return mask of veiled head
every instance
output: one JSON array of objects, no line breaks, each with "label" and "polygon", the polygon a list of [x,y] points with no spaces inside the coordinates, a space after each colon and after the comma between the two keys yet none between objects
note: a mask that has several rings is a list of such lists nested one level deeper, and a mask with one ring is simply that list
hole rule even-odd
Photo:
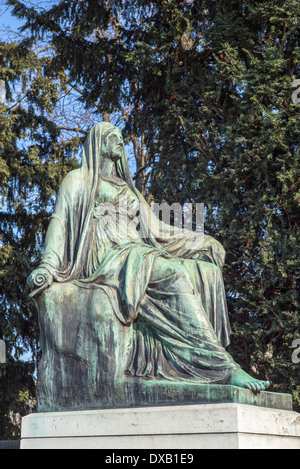
[{"label": "veiled head", "polygon": [[102,154],[104,158],[109,158],[115,163],[123,158],[125,154],[125,150],[123,137],[121,132],[118,128],[113,126],[110,130],[103,135],[102,146]]},{"label": "veiled head", "polygon": [[98,175],[104,165],[105,160],[110,159],[109,160],[113,161],[116,167],[117,176],[125,181],[134,192],[136,191],[130,171],[125,149],[122,133],[119,128],[108,122],[100,122],[92,128],[88,136],[83,149],[82,164],[82,169],[94,184],[98,182],[94,179],[94,175]]}]

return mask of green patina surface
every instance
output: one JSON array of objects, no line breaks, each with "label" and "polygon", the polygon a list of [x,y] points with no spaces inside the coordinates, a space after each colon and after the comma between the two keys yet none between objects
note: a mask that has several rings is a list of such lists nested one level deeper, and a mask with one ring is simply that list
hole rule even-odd
[{"label": "green patina surface", "polygon": [[234,403],[288,410],[292,410],[292,396],[289,394],[282,394],[263,391],[258,393],[254,393],[250,390],[240,388],[236,386],[222,385],[203,385],[195,383],[175,383],[163,381],[140,381],[118,380],[116,387],[120,395],[124,395],[127,402],[130,402],[131,406],[146,406],[150,403],[153,405],[174,405],[175,401],[178,405],[183,404],[195,404]]},{"label": "green patina surface", "polygon": [[226,350],[229,341],[230,329],[222,271],[225,259],[225,252],[221,244],[212,237],[167,225],[154,216],[141,194],[136,190],[130,173],[121,132],[111,124],[101,123],[91,130],[84,147],[81,168],[70,172],[62,182],[47,234],[42,262],[27,280],[33,289],[32,295],[38,307],[43,357],[39,367],[37,391],[38,411],[47,411],[207,402],[236,402],[275,407],[289,406],[287,397],[273,397],[268,393],[255,394],[251,391],[237,388],[249,387],[254,391],[263,391],[270,383],[255,380],[245,373]]}]

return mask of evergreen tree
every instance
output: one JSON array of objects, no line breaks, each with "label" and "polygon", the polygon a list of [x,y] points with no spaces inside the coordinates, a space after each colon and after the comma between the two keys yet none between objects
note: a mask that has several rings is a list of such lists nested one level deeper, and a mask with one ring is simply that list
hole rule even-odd
[{"label": "evergreen tree", "polygon": [[[291,100],[292,82],[299,74],[299,9],[296,1],[246,2],[226,1],[213,2],[166,2],[158,8],[152,24],[151,47],[142,79],[143,100],[148,116],[153,113],[149,142],[153,157],[153,168],[151,176],[151,189],[155,196],[171,203],[176,199],[182,203],[187,201],[204,202],[207,208],[206,232],[218,238],[227,250],[227,262],[224,274],[234,335],[231,351],[236,360],[250,373],[256,373],[261,378],[268,377],[273,383],[273,390],[292,392],[299,410],[299,367],[291,361],[292,341],[299,336],[299,214],[299,109]],[[157,68],[149,66],[157,61]]]},{"label": "evergreen tree", "polygon": [[[237,361],[249,372],[273,381],[273,390],[293,393],[296,406],[300,405],[299,365],[291,363],[292,343],[299,335],[299,132],[298,128],[299,106],[291,101],[293,81],[300,76],[299,63],[299,9],[297,0],[217,0],[131,0],[113,0],[59,1],[47,10],[25,6],[26,2],[11,0],[15,14],[27,20],[26,28],[36,35],[50,41],[57,52],[48,69],[66,72],[70,81],[80,89],[81,98],[87,107],[96,102],[103,115],[119,112],[123,114],[125,135],[134,142],[140,159],[137,174],[142,176],[138,182],[159,202],[204,202],[206,206],[206,233],[217,237],[224,245],[228,254],[224,273],[234,334],[231,351]],[[149,167],[147,188],[145,166]]]},{"label": "evergreen tree", "polygon": [[[71,1],[49,2],[52,6],[48,9],[13,0],[8,0],[8,3],[14,7],[13,11],[19,18],[26,19],[25,31],[31,31],[33,36],[49,42],[55,51],[55,55],[50,65],[51,69],[58,73],[67,71],[68,81],[80,95],[79,100],[84,103],[87,109],[94,107],[102,114],[102,119],[108,121],[113,118],[115,123],[122,127],[126,142],[132,143],[135,160],[136,172],[134,179],[139,190],[145,194],[145,189],[147,178],[145,171],[147,160],[147,141],[144,137],[143,110],[143,104],[139,97],[141,92],[139,76],[141,59],[135,56],[136,45],[139,40],[139,31],[142,27],[145,16],[143,9],[138,7],[134,2],[114,0]],[[151,5],[146,7],[146,12],[151,11]]]},{"label": "evergreen tree", "polygon": [[[61,138],[61,131],[50,118],[54,106],[60,96],[61,86],[57,78],[46,74],[48,59],[37,54],[34,44],[29,41],[18,43],[0,42],[0,79],[5,88],[0,106],[0,195],[1,199],[0,224],[0,338],[5,341],[7,354],[6,364],[0,365],[0,439],[19,437],[18,421],[13,416],[28,414],[30,401],[34,404],[35,388],[34,377],[38,347],[38,333],[36,312],[34,306],[28,304],[28,290],[26,286],[26,279],[39,261],[45,233],[49,220],[49,212],[53,206],[54,196],[64,175],[76,166],[77,162],[73,155],[79,142],[77,138],[65,142]],[[28,354],[29,358],[25,360],[24,353]]]},{"label": "evergreen tree", "polygon": [[206,233],[216,237],[223,243],[228,254],[224,273],[234,334],[231,352],[245,370],[262,378],[268,377],[273,383],[273,390],[292,393],[298,410],[300,403],[299,365],[291,363],[292,341],[299,336],[299,247],[300,243],[299,226],[299,108],[291,99],[293,81],[299,74],[299,9],[297,1],[221,1],[215,2],[166,1],[155,5],[145,31],[143,45],[145,60],[140,64],[141,100],[150,123],[147,129],[152,166],[150,191],[160,200],[186,202],[204,202],[207,208],[206,221]]}]

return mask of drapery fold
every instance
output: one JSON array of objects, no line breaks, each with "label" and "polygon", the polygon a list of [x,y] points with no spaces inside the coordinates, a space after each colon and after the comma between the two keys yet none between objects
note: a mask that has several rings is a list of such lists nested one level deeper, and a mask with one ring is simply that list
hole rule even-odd
[{"label": "drapery fold", "polygon": [[[100,173],[103,138],[115,127],[107,123],[100,123],[92,129],[83,148],[82,165],[78,170],[72,171],[64,178],[58,193],[55,207],[47,233],[41,267],[47,268],[57,282],[73,282],[84,288],[103,288],[109,296],[115,316],[124,324],[135,328],[136,338],[130,362],[126,371],[128,375],[147,378],[160,377],[167,379],[195,379],[201,382],[225,382],[238,367],[225,349],[229,342],[230,330],[223,281],[221,271],[225,258],[225,252],[221,244],[209,236],[165,225],[156,218],[142,196],[134,186],[130,173],[126,154],[117,164],[118,180],[103,178]],[[113,204],[116,195],[124,194],[135,197],[139,204],[140,239],[122,238],[117,243],[113,233],[105,240],[101,236],[95,210],[102,197]],[[110,189],[114,191],[114,196],[110,198]]]}]

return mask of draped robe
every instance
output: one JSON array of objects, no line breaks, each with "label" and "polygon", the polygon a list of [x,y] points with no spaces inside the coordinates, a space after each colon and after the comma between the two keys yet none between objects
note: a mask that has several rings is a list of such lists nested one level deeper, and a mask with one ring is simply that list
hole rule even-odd
[{"label": "draped robe", "polygon": [[[58,193],[55,208],[46,236],[44,255],[40,266],[46,268],[57,282],[74,282],[82,288],[100,288],[105,290],[111,302],[112,312],[121,323],[135,329],[135,339],[130,361],[124,373],[132,377],[195,381],[202,383],[226,383],[238,366],[224,348],[229,344],[230,328],[221,269],[225,258],[224,248],[211,237],[180,229],[167,227],[154,216],[146,202],[133,184],[125,155],[117,165],[117,178],[110,179],[100,174],[101,144],[104,132],[109,132],[113,126],[102,122],[93,128],[84,146],[81,166],[78,170],[72,171],[64,178]],[[115,201],[124,195],[139,206],[140,233],[126,232],[109,230],[109,223],[103,226],[103,215],[98,209],[104,202],[116,206]]]}]

